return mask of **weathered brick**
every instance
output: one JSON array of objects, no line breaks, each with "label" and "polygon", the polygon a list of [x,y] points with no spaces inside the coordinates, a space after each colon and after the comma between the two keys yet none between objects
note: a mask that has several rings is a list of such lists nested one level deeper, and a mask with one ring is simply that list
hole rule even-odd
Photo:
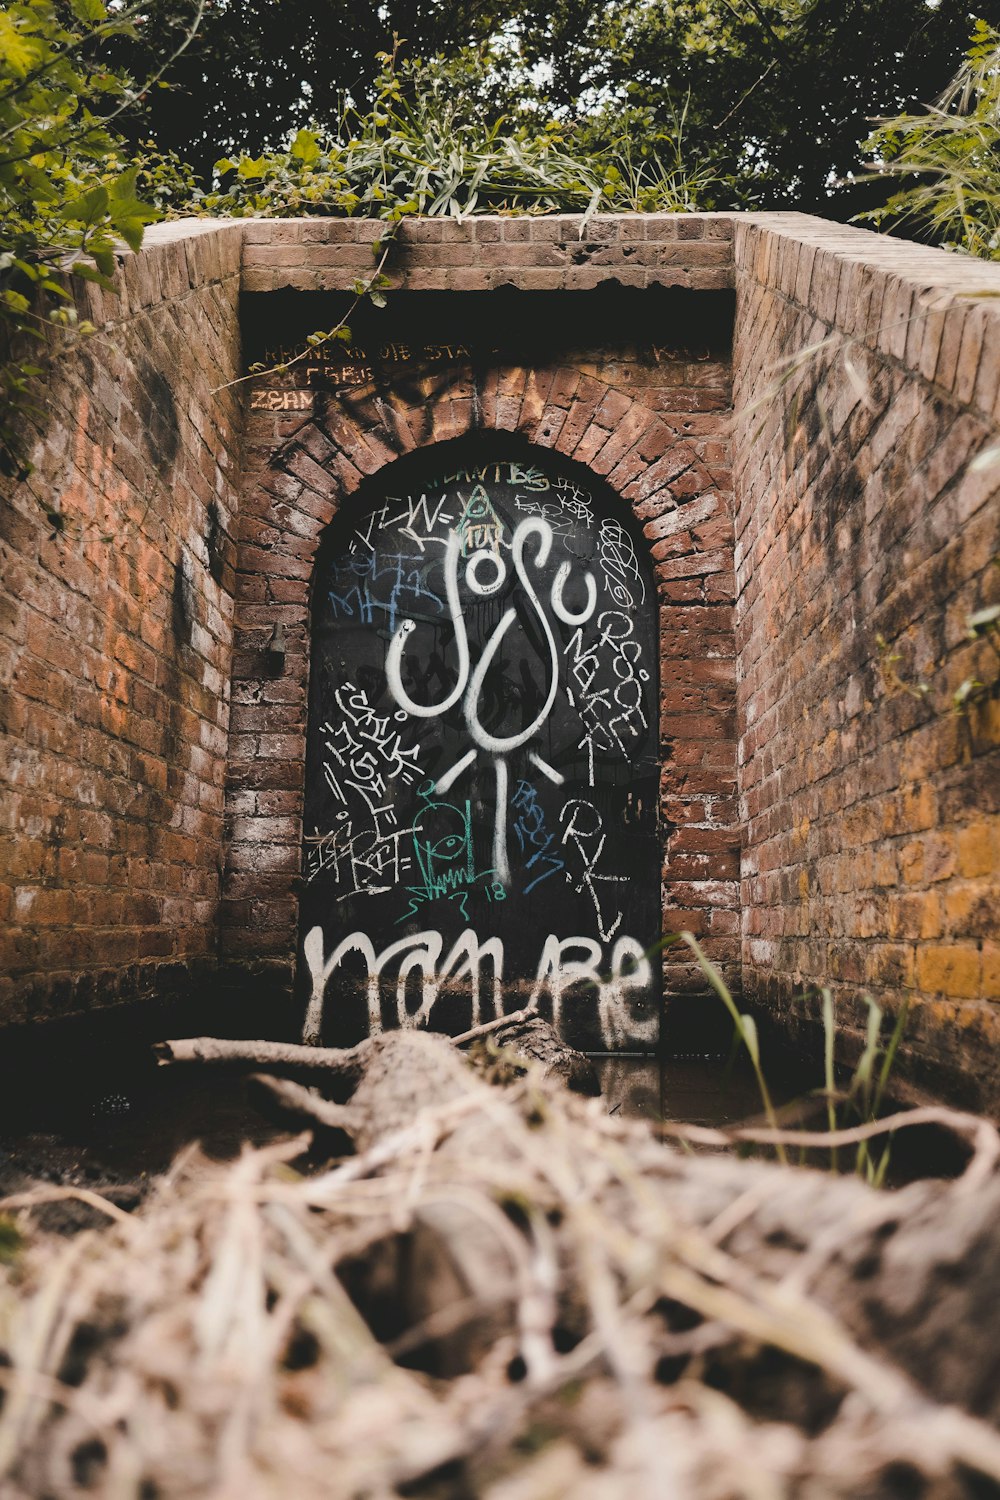
[{"label": "weathered brick", "polygon": [[[986,935],[996,865],[995,710],[987,700],[958,716],[948,706],[958,683],[985,670],[964,639],[967,613],[993,599],[991,561],[998,549],[989,472],[967,461],[995,441],[997,337],[994,304],[961,297],[993,272],[792,214],[743,222],[737,233],[736,430],[727,443],[728,360],[658,359],[583,348],[556,366],[476,370],[442,387],[436,376],[377,391],[372,384],[303,411],[244,411],[218,374],[235,375],[237,256],[245,240],[244,288],[344,285],[375,235],[365,222],[299,221],[151,231],[150,250],[123,271],[122,336],[89,380],[69,361],[52,396],[70,443],[40,437],[35,477],[0,515],[0,640],[11,647],[0,711],[20,753],[0,767],[0,792],[51,799],[23,806],[24,829],[0,892],[8,918],[29,895],[44,917],[16,949],[21,970],[54,975],[58,964],[187,962],[211,950],[217,911],[220,802],[228,753],[230,856],[227,944],[289,968],[293,947],[311,582],[316,546],[337,506],[403,452],[480,427],[514,430],[606,473],[655,549],[662,614],[662,785],[671,919],[702,930],[728,964],[736,964],[737,732],[729,708],[739,690],[739,788],[746,817],[744,948],[754,995],[784,1006],[799,983],[874,988],[890,1006],[906,986],[950,1009],[997,995],[997,959]],[[733,221],[726,215],[595,218],[579,240],[580,216],[405,224],[396,275],[408,289],[521,287],[530,316],[559,285],[728,285]],[[786,383],[775,379],[777,361],[822,341],[835,325],[843,337]],[[204,522],[214,496],[223,514],[225,565],[209,575]],[[52,489],[79,546],[44,535],[40,517]],[[278,618],[289,634],[284,674],[268,678],[263,655]],[[164,386],[172,394],[180,443],[164,462]],[[239,522],[235,444],[249,438]],[[898,657],[895,686],[873,638],[881,631]],[[676,988],[698,988],[698,975],[676,962]],[[230,661],[234,587],[240,587],[237,648]],[[923,1020],[918,1045],[933,1056],[932,1022]],[[727,494],[736,483],[735,562]],[[236,708],[226,748],[230,663]]]},{"label": "weathered brick", "polygon": [[[211,899],[174,930],[165,921],[159,894],[184,880],[179,860],[217,889],[219,821],[209,816],[197,842],[174,830],[191,817],[192,759],[202,755],[200,714],[224,712],[229,671],[226,588],[209,572],[207,506],[214,497],[221,519],[220,547],[232,546],[225,529],[237,506],[225,450],[238,434],[236,395],[224,385],[236,375],[238,258],[220,245],[242,231],[202,225],[187,238],[150,230],[150,250],[128,259],[120,278],[126,301],[93,304],[98,317],[120,319],[108,359],[94,374],[88,353],[62,361],[47,390],[48,422],[28,485],[4,492],[5,537],[18,539],[20,596],[30,613],[20,621],[30,645],[9,681],[27,707],[20,732],[60,754],[36,770],[53,792],[45,817],[15,813],[8,796],[26,749],[10,742],[0,756],[0,795],[18,843],[3,859],[17,883],[15,897],[33,924],[31,980],[36,997],[62,984],[68,967],[93,976],[90,1003],[122,997],[165,958],[182,962],[211,950],[215,916]],[[62,536],[47,537],[34,494],[57,505],[67,526]],[[225,738],[212,749],[213,775],[222,783]],[[168,853],[153,879],[148,854],[158,844]],[[109,984],[113,964],[140,964]],[[63,1006],[84,990],[62,987]]]},{"label": "weathered brick", "polygon": [[[815,256],[807,285],[796,250],[797,227],[763,220],[753,242],[737,239],[738,312],[736,390],[749,418],[736,420],[735,463],[741,787],[748,821],[744,859],[745,978],[751,997],[788,1015],[801,988],[831,983],[840,998],[866,988],[891,1009],[906,995],[929,1002],[911,1052],[960,1084],[953,1058],[972,1058],[972,1045],[948,1035],[952,1014],[942,1002],[1000,999],[980,952],[996,899],[997,837],[990,793],[1000,730],[986,714],[981,736],[953,712],[950,696],[961,681],[976,676],[962,622],[963,597],[985,598],[991,558],[1000,547],[1000,519],[988,513],[988,470],[968,470],[971,458],[994,439],[982,420],[995,399],[995,308],[953,295],[966,271],[934,251],[897,247],[855,230],[837,231],[852,252],[834,274],[827,254]],[[777,355],[803,366],[794,381],[775,380]],[[832,326],[832,355],[808,353]],[[778,301],[767,290],[779,277],[789,300]],[[969,291],[981,285],[979,267],[969,269]],[[992,1105],[1000,1103],[1000,1081],[993,1081]],[[831,240],[833,261],[845,253]],[[838,328],[853,341],[837,345]]]}]

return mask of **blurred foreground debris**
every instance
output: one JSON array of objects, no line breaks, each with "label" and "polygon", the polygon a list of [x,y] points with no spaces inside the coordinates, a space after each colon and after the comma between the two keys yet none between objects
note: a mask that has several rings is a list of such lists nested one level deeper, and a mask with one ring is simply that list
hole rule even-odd
[{"label": "blurred foreground debris", "polygon": [[[313,1138],[303,1133],[221,1167],[187,1151],[133,1215],[107,1204],[107,1226],[66,1240],[42,1233],[30,1219],[41,1192],[0,1203],[24,1234],[23,1248],[0,1271],[0,1489],[5,1497],[291,1497],[572,1500],[835,1500],[1000,1496],[1000,1388],[995,1320],[1000,1204],[997,1132],[978,1121],[965,1175],[879,1195],[856,1180],[664,1145],[645,1125],[606,1117],[602,1106],[476,1036],[477,1069],[443,1038],[397,1031],[339,1055],[324,1075],[320,1050],[249,1045],[225,1061],[258,1071],[257,1095],[284,1120],[315,1126],[310,1176],[296,1169]],[[207,1060],[202,1041],[164,1044],[167,1057]],[[352,1154],[316,1170],[317,1146]]]}]

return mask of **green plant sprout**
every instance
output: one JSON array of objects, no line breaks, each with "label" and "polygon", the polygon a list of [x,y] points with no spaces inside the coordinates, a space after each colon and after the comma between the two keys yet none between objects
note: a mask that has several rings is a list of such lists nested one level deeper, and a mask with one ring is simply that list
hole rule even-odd
[{"label": "green plant sprout", "polygon": [[[759,1040],[756,1024],[752,1016],[740,1012],[727,985],[692,933],[686,931],[668,939],[664,943],[680,941],[686,944],[693,954],[700,969],[726,1008],[733,1022],[735,1034],[746,1050],[751,1061],[768,1124],[775,1131],[779,1130],[779,1121],[762,1067]],[[779,1160],[786,1165],[788,1161],[784,1146],[779,1140],[774,1147]]]},{"label": "green plant sprout", "polygon": [[[837,1088],[835,1073],[836,1022],[832,991],[826,987],[820,991],[824,1046],[824,1085],[817,1095],[825,1100],[828,1131],[833,1137],[846,1123],[837,1114],[840,1105],[848,1119],[864,1126],[878,1120],[908,1018],[908,1000],[904,996],[887,1043],[883,1048],[882,1033],[885,1012],[869,994],[861,997],[867,1008],[864,1047],[845,1085]],[[781,1136],[780,1122],[764,1072],[757,1029],[753,1017],[740,1012],[726,983],[690,931],[664,939],[660,947],[680,941],[690,947],[700,970],[732,1018],[736,1040],[745,1047],[751,1061],[766,1118],[775,1135],[774,1148],[779,1161],[787,1165],[789,1160]],[[875,1187],[883,1187],[890,1160],[891,1138],[875,1161],[868,1140],[860,1141],[855,1148],[854,1172]],[[830,1147],[830,1170],[839,1171],[839,1149]]]}]

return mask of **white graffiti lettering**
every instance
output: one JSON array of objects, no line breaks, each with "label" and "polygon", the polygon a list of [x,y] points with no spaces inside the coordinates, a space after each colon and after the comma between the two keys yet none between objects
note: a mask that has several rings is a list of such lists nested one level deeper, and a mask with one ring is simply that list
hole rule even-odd
[{"label": "white graffiti lettering", "polygon": [[[533,567],[542,571],[548,559],[553,539],[551,527],[540,518],[528,517],[517,526],[511,544],[513,567],[545,640],[547,690],[541,707],[529,723],[513,734],[497,734],[487,729],[480,718],[485,679],[508,631],[518,619],[514,606],[507,609],[484,645],[475,668],[471,667],[467,627],[459,596],[458,567],[462,544],[456,532],[449,537],[445,557],[445,593],[454,632],[458,671],[452,690],[437,704],[419,704],[410,697],[402,682],[402,665],[407,641],[417,627],[413,619],[404,620],[394,634],[386,656],[386,679],[395,702],[409,715],[421,718],[437,718],[461,701],[467,727],[476,750],[492,755],[496,783],[493,864],[499,881],[509,884],[510,870],[507,848],[507,756],[536,737],[551,712],[559,687],[559,655],[552,629],[529,572],[526,550],[529,540],[535,543]],[[590,573],[585,575],[586,603],[581,611],[570,612],[562,599],[571,568],[568,562],[559,566],[549,599],[553,613],[564,622],[583,625],[596,606],[596,585]],[[446,791],[454,782],[456,767],[438,781],[438,791]],[[462,768],[471,763],[468,753],[460,762]]]},{"label": "white graffiti lettering", "polygon": [[621,924],[623,915],[620,909],[612,920],[606,917],[597,888],[597,882],[609,885],[628,885],[628,877],[597,873],[596,867],[603,853],[607,838],[600,813],[590,802],[580,799],[571,799],[560,810],[560,822],[565,825],[561,842],[563,846],[570,845],[575,851],[580,867],[578,882],[573,885],[574,890],[581,893],[585,888],[593,903],[599,935],[603,941],[611,940]]},{"label": "white graffiti lettering", "polygon": [[594,752],[621,754],[627,759],[648,726],[644,705],[644,686],[650,674],[639,665],[641,646],[633,637],[633,620],[624,611],[604,611],[596,621],[600,636],[585,647],[582,628],[576,630],[564,650],[564,655],[569,657],[569,674],[573,684],[568,693],[584,724],[584,743],[588,749],[590,786],[594,785]]},{"label": "white graffiti lettering", "polygon": [[[320,1039],[326,988],[348,954],[360,954],[366,967],[365,984],[370,1036],[383,1031],[381,990],[383,977],[396,965],[395,1020],[399,1027],[428,1025],[443,987],[468,979],[474,1025],[479,1024],[485,998],[495,1019],[502,1015],[503,943],[495,937],[482,942],[472,930],[463,931],[442,962],[443,940],[441,933],[430,930],[399,939],[377,954],[370,938],[360,931],[349,934],[326,959],[323,929],[317,925],[306,934],[302,948],[310,980],[310,994],[302,1040],[315,1045]],[[596,992],[599,1033],[608,1051],[629,1043],[645,1044],[656,1040],[657,1015],[637,1016],[629,1004],[629,993],[645,989],[651,978],[649,959],[633,937],[619,937],[611,953],[609,971],[602,974],[602,946],[592,938],[547,936],[527,1008],[538,1011],[544,996],[549,998],[554,1026],[561,1031],[568,1004],[568,992],[582,984],[584,1004],[589,993]],[[419,975],[420,1005],[412,1011],[407,1007],[407,991],[413,974]],[[482,967],[488,961],[492,976],[488,994],[484,993]]]},{"label": "white graffiti lettering", "polygon": [[[602,948],[594,939],[583,937],[562,939],[550,934],[545,943],[530,1004],[530,1009],[537,1009],[540,999],[547,993],[551,999],[553,1026],[562,1034],[564,995],[569,988],[581,983],[596,992],[599,1027],[603,1043],[609,1051],[630,1044],[643,1044],[655,1041],[658,1034],[658,1017],[654,1014],[638,1018],[630,1009],[627,997],[630,990],[642,991],[650,982],[651,970],[648,958],[637,941],[629,937],[619,938],[612,951],[609,976],[603,977],[600,971]],[[574,953],[584,955],[576,958],[568,956]]]},{"label": "white graffiti lettering", "polygon": [[636,602],[645,602],[645,585],[640,572],[638,560],[632,540],[619,521],[609,518],[602,520],[599,536],[599,558],[608,591],[615,603],[621,608],[628,608]]}]

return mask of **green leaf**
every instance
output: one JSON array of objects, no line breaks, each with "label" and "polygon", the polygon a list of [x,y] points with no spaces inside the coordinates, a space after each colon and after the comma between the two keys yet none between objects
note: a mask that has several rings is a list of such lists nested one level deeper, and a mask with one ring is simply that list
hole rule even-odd
[{"label": "green leaf", "polygon": [[116,231],[134,253],[141,248],[146,220],[139,218],[120,218],[116,217],[113,222]]},{"label": "green leaf", "polygon": [[748,1014],[743,1014],[740,1018],[742,1024],[743,1040],[748,1053],[755,1068],[760,1068],[760,1051],[758,1034],[754,1018]]},{"label": "green leaf", "polygon": [[41,40],[28,34],[19,26],[16,12],[0,12],[0,60],[7,71],[23,78],[45,59],[45,46]]},{"label": "green leaf", "polygon": [[20,1228],[12,1217],[5,1215],[0,1218],[0,1263],[10,1263],[14,1261],[23,1249],[24,1242]]},{"label": "green leaf", "polygon": [[113,251],[110,246],[92,247],[90,252],[97,267],[104,277],[109,278],[113,277],[116,269],[116,264]]},{"label": "green leaf", "polygon": [[105,274],[96,267],[85,261],[77,261],[72,268],[72,276],[97,284],[106,290],[113,291],[115,287],[111,276],[114,269],[113,256],[111,273]]},{"label": "green leaf", "polygon": [[71,7],[74,13],[81,21],[91,24],[96,24],[106,19],[107,15],[106,9],[101,0],[70,0]]},{"label": "green leaf", "polygon": [[108,190],[111,203],[124,202],[133,202],[136,198],[136,185],[139,167],[133,167],[123,172],[110,184]]},{"label": "green leaf", "polygon": [[87,192],[63,205],[57,214],[58,218],[87,225],[95,224],[107,216],[110,201],[108,189],[101,184],[92,188]]},{"label": "green leaf", "polygon": [[290,154],[293,158],[302,162],[307,165],[317,160],[322,154],[321,149],[318,143],[319,139],[316,133],[303,128],[298,131],[290,148]]}]

